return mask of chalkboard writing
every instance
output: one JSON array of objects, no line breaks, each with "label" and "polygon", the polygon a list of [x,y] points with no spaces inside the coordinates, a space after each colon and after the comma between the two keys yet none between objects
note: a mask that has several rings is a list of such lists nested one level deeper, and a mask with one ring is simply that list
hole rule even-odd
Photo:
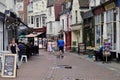
[{"label": "chalkboard writing", "polygon": [[3,64],[2,73],[2,77],[16,77],[16,54],[4,54],[3,57]]}]

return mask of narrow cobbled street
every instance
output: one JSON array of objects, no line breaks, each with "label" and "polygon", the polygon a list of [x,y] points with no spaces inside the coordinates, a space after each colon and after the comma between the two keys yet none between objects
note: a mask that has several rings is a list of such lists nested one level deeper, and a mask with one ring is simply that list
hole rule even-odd
[{"label": "narrow cobbled street", "polygon": [[63,54],[65,55],[63,59],[59,59],[54,55],[52,55],[47,52],[43,50],[40,50],[39,55],[33,56],[31,58],[27,63],[23,62],[17,71],[17,77],[15,79],[1,78],[0,79],[1,80],[120,80],[120,73],[117,72],[112,70],[107,69],[107,68],[100,65],[98,65],[94,62],[91,62],[85,59],[86,58],[78,57],[80,56],[76,54],[76,56],[72,54],[68,53]]}]

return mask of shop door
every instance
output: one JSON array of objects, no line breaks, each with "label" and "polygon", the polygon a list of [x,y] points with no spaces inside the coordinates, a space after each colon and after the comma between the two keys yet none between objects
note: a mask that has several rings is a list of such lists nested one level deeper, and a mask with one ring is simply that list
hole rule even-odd
[{"label": "shop door", "polygon": [[67,32],[66,35],[66,50],[71,50],[71,32]]}]

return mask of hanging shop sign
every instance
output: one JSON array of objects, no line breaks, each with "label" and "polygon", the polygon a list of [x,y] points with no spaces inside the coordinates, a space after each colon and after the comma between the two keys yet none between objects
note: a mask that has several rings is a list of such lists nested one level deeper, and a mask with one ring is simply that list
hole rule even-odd
[{"label": "hanging shop sign", "polygon": [[11,78],[15,78],[16,76],[16,61],[17,57],[16,56],[18,55],[14,54],[4,54],[3,57],[3,64],[1,76],[4,77]]},{"label": "hanging shop sign", "polygon": [[109,10],[115,8],[116,6],[114,2],[112,2],[104,6],[105,10]]},{"label": "hanging shop sign", "polygon": [[93,8],[93,13],[96,15],[98,15],[104,12],[105,11],[103,6],[100,6],[96,7],[94,10]]}]

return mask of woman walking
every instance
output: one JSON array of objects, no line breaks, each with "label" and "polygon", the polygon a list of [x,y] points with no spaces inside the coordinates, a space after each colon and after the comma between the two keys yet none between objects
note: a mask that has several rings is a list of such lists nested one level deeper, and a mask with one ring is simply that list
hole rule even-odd
[{"label": "woman walking", "polygon": [[50,39],[47,44],[47,51],[51,53],[52,51],[52,43]]}]

